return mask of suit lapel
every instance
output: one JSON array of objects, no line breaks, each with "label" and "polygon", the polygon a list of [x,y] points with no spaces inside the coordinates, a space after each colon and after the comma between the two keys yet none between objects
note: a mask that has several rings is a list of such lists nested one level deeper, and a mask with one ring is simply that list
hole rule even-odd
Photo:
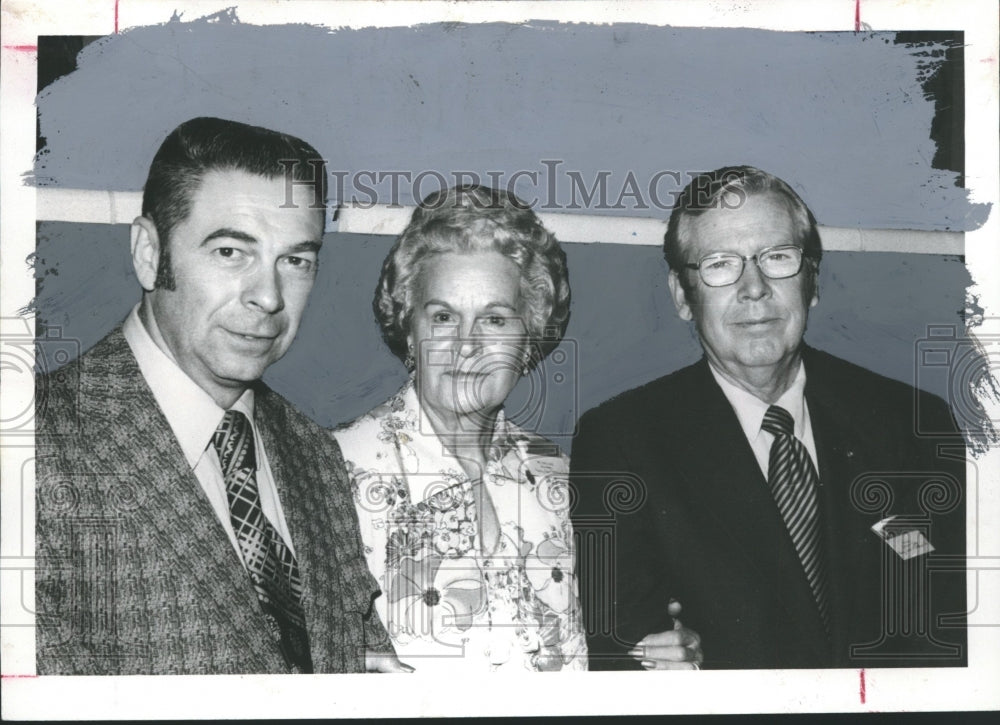
[{"label": "suit lapel", "polygon": [[154,533],[157,552],[152,552],[148,563],[168,561],[172,571],[159,572],[169,578],[175,575],[195,578],[200,597],[226,611],[233,638],[242,642],[248,664],[256,660],[264,672],[280,669],[277,649],[270,639],[258,603],[239,558],[148,387],[119,327],[102,344],[102,348],[89,356],[80,377],[80,407],[83,421],[97,433],[89,437],[95,441],[95,454],[109,472],[138,481],[139,504],[134,513],[135,525]]},{"label": "suit lapel", "polygon": [[858,423],[843,408],[840,398],[845,392],[828,382],[828,377],[809,365],[812,357],[808,350],[804,353],[807,375],[806,396],[816,446],[820,481],[820,497],[830,578],[831,608],[835,653],[846,665],[850,644],[862,644],[854,633],[871,629],[871,613],[882,611],[877,599],[881,593],[870,582],[879,581],[878,576],[871,568],[879,565],[881,553],[880,543],[870,529],[880,516],[862,511],[852,501],[852,485],[859,474],[867,468],[863,460],[865,447],[855,431]]},{"label": "suit lapel", "polygon": [[705,518],[715,522],[714,534],[731,540],[733,555],[742,558],[764,586],[778,589],[788,617],[800,621],[807,631],[822,632],[822,623],[806,577],[782,517],[736,415],[703,359],[700,363],[696,378],[688,393],[690,399],[683,402],[689,412],[689,421],[682,434],[687,437],[675,449],[687,452],[663,464],[678,467],[683,473],[689,492],[688,502],[693,507],[700,508]]},{"label": "suit lapel", "polygon": [[255,391],[255,421],[266,449],[273,479],[283,509],[303,584],[303,605],[313,664],[315,672],[339,671],[341,665],[335,660],[342,655],[327,644],[336,637],[331,634],[332,619],[343,607],[331,599],[332,593],[342,589],[336,581],[331,585],[331,577],[337,577],[340,569],[335,548],[320,543],[334,540],[334,526],[325,515],[325,509],[312,504],[317,499],[306,492],[309,486],[324,485],[324,481],[314,481],[304,472],[300,460],[310,460],[316,452],[307,450],[308,440],[302,431],[297,430],[276,395],[261,384]]}]

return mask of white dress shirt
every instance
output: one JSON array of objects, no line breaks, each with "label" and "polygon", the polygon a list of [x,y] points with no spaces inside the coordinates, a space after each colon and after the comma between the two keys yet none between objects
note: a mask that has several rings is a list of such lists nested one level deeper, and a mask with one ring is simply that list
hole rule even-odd
[{"label": "white dress shirt", "polygon": [[[709,366],[713,375],[736,414],[745,435],[753,451],[765,479],[768,477],[770,449],[775,436],[761,428],[764,416],[770,404],[761,400],[749,392],[735,385],[722,376],[710,362]],[[789,412],[794,421],[794,434],[804,445],[818,471],[817,456],[808,408],[804,396],[806,377],[804,366],[801,362],[790,388],[774,403]]]},{"label": "white dress shirt", "polygon": [[[136,359],[140,369],[186,458],[242,562],[243,558],[232,526],[221,464],[211,440],[225,413],[203,389],[182,371],[169,352],[160,348],[148,333],[138,313],[139,305],[135,305],[123,326],[123,333]],[[260,495],[262,510],[289,548],[294,552],[263,444],[254,424],[254,392],[248,388],[231,408],[246,415],[253,428],[257,463],[256,479]]]}]

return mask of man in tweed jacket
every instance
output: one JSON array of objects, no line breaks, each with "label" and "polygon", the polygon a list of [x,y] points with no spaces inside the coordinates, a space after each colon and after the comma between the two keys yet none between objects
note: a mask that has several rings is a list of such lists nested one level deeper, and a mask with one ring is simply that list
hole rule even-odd
[{"label": "man in tweed jacket", "polygon": [[261,509],[295,557],[301,579],[302,610],[313,672],[360,672],[369,669],[397,669],[386,634],[371,605],[378,592],[360,549],[358,526],[339,448],[332,438],[259,380],[265,369],[283,355],[293,339],[313,283],[324,226],[325,168],[317,152],[305,142],[284,134],[220,119],[197,118],[180,125],[164,142],[153,162],[144,192],[143,213],[131,226],[132,261],[145,294],[128,318],[79,359],[37,381],[36,542],[37,667],[39,674],[161,674],[280,673],[292,671],[252,588],[229,516],[223,473],[211,438],[227,410],[239,410],[253,423]]}]

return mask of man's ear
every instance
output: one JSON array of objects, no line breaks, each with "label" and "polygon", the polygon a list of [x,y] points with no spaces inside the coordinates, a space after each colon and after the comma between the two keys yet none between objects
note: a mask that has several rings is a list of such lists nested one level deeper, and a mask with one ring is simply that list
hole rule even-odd
[{"label": "man's ear", "polygon": [[131,245],[131,253],[134,269],[140,284],[145,291],[150,292],[154,290],[157,276],[160,253],[159,239],[157,229],[151,220],[140,215],[132,222],[130,235]]},{"label": "man's ear", "polygon": [[810,309],[818,304],[820,295],[819,290],[819,272],[817,266],[813,265],[811,271],[811,280],[812,292],[809,304]]},{"label": "man's ear", "polygon": [[682,320],[691,321],[693,317],[687,298],[686,294],[678,274],[675,270],[670,270],[668,277],[668,284],[671,294],[673,300],[679,316]]}]

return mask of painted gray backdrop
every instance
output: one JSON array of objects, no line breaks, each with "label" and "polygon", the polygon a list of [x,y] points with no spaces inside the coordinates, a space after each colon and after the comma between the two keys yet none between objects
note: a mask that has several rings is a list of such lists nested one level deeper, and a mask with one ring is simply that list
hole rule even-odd
[{"label": "painted gray backdrop", "polygon": [[[336,169],[349,173],[342,198],[372,198],[350,180],[359,171],[499,173],[504,183],[518,170],[532,172],[514,190],[542,206],[567,205],[572,191],[566,172],[575,170],[589,187],[605,171],[612,206],[631,172],[642,188],[660,171],[693,172],[731,163],[756,164],[785,178],[799,191],[822,224],[845,227],[965,230],[979,226],[989,209],[969,203],[962,184],[961,51],[944,42],[916,42],[894,33],[796,33],[540,23],[529,26],[436,24],[396,29],[330,30],[310,25],[251,27],[227,13],[208,19],[169,22],[99,39],[82,50],[76,69],[39,93],[39,130],[45,142],[28,183],[65,188],[139,190],[158,143],[179,122],[196,115],[215,115],[288,131],[312,141]],[[666,269],[659,248],[593,243],[567,245],[574,302],[567,340],[549,363],[520,386],[509,407],[520,421],[568,446],[577,415],[602,400],[695,360],[701,353],[691,330],[676,318],[666,287]],[[949,370],[923,364],[919,351],[931,325],[937,337],[961,330],[969,277],[961,258],[919,254],[830,252],[822,264],[820,305],[811,313],[807,342],[880,372],[949,396]],[[382,346],[371,312],[371,297],[390,237],[329,233],[324,243],[320,275],[297,342],[265,379],[322,424],[333,425],[361,414],[391,394],[405,380],[401,364]],[[140,294],[130,268],[127,226],[39,222],[37,260],[39,334],[59,334],[85,350],[125,316]],[[666,218],[646,193],[622,198],[619,208],[580,208],[573,211]],[[387,182],[376,187],[377,202],[414,203],[408,183],[391,200]],[[661,202],[677,191],[666,180],[660,187]],[[543,161],[561,162],[552,174]],[[437,188],[428,178],[422,192]]]}]

